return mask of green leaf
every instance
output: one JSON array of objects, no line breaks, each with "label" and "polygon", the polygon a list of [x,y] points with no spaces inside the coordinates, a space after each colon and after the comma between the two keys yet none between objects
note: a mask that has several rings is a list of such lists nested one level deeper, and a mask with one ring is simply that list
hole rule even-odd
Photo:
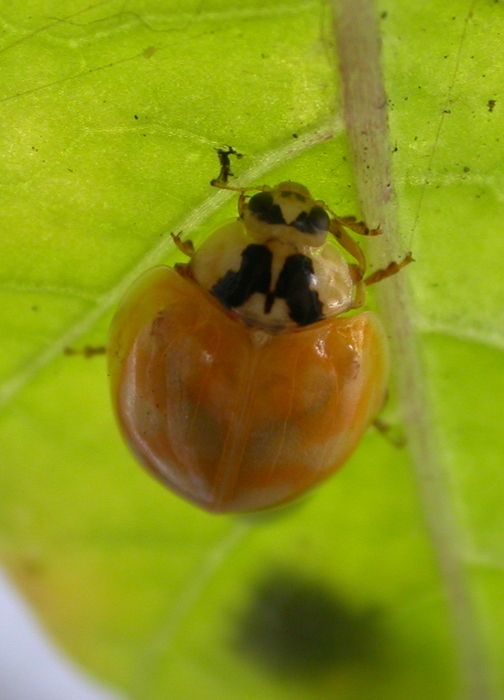
[{"label": "green leaf", "polygon": [[[343,132],[330,7],[317,3],[124,0],[30,2],[2,5],[0,104],[2,110],[0,324],[0,550],[3,562],[54,638],[88,670],[136,700],[319,699],[449,700],[460,692],[471,700],[504,697],[503,515],[501,402],[504,394],[502,257],[503,181],[501,84],[504,20],[498,2],[450,0],[444,4],[385,1],[378,7],[392,147],[392,173],[402,240],[373,240],[372,260],[390,245],[400,256],[411,249],[417,262],[401,275],[405,305],[390,304],[391,285],[384,306],[396,335],[409,328],[408,354],[396,349],[397,390],[384,415],[392,424],[404,416],[409,445],[399,450],[372,429],[342,472],[299,504],[266,516],[239,518],[207,515],[167,492],[142,471],[121,442],[110,408],[104,359],[64,355],[64,349],[104,345],[112,312],[128,285],[147,267],[180,259],[168,233],[181,231],[197,241],[236,211],[234,196],[208,187],[219,170],[214,148],[229,143],[246,156],[233,167],[245,184],[298,180],[342,215],[360,213],[350,154],[369,136]],[[380,173],[367,182],[357,161],[355,176],[366,213],[372,211],[368,196]],[[346,55],[355,66],[362,46],[357,43]],[[351,85],[343,73],[342,93]]]}]

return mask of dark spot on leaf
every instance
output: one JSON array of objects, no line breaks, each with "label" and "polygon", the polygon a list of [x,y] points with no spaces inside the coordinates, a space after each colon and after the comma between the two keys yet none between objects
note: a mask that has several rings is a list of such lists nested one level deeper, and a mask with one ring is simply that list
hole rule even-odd
[{"label": "dark spot on leaf", "polygon": [[271,673],[310,680],[323,676],[344,666],[367,663],[377,658],[380,638],[377,610],[371,608],[359,612],[323,584],[299,574],[276,570],[257,586],[249,607],[240,620],[234,645],[238,650]]}]

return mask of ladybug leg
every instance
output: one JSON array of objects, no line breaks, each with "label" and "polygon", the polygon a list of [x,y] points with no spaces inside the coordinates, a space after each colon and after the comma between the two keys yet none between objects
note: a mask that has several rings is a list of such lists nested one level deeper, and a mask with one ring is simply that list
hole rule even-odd
[{"label": "ladybug leg", "polygon": [[316,201],[315,204],[322,207],[324,209],[332,216],[334,221],[341,227],[347,228],[359,235],[366,236],[372,236],[381,235],[381,231],[378,229],[370,229],[364,221],[358,221],[354,216],[340,217],[337,215],[322,201]]},{"label": "ladybug leg", "polygon": [[[180,251],[190,258],[194,255],[195,250],[194,245],[191,240],[181,241],[181,234],[175,234],[171,233],[172,240]],[[182,263],[176,263],[173,268],[183,277],[190,279],[192,279],[192,274],[190,264]]]},{"label": "ladybug leg", "polygon": [[396,430],[396,427],[378,418],[374,418],[373,425],[376,430],[396,448],[403,448],[406,444],[406,438],[400,431]]},{"label": "ladybug leg", "polygon": [[351,308],[356,309],[360,308],[364,305],[366,298],[366,289],[364,283],[361,281],[355,285],[355,291],[353,303]]},{"label": "ladybug leg", "polygon": [[[403,448],[406,444],[406,439],[400,427],[390,423],[378,417],[376,417],[373,422],[374,428],[389,442],[396,448]],[[389,400],[389,392],[387,391],[384,397],[382,406],[380,411],[383,411]]]},{"label": "ladybug leg", "polygon": [[354,297],[351,309],[356,309],[360,308],[364,305],[366,298],[366,288],[364,283],[362,280],[362,272],[359,266],[354,264],[349,264],[348,266],[354,287]]},{"label": "ladybug leg", "polygon": [[217,178],[210,181],[210,185],[217,188],[243,193],[244,193],[249,189],[257,189],[255,188],[245,188],[233,187],[229,185],[224,181],[218,178]]},{"label": "ladybug leg", "polygon": [[95,347],[91,346],[85,346],[80,350],[69,347],[65,347],[63,351],[65,355],[70,356],[81,355],[87,359],[89,359],[97,355],[101,355],[106,353],[106,346],[99,346]]},{"label": "ladybug leg", "polygon": [[194,246],[191,240],[181,241],[181,233],[176,234],[170,233],[171,237],[173,241],[179,250],[187,256],[192,257],[195,251]]},{"label": "ladybug leg", "polygon": [[372,236],[381,235],[380,229],[371,229],[362,221],[357,221],[355,217],[350,216],[346,217],[339,217],[326,205],[322,202],[315,202],[325,209],[333,218],[330,223],[329,228],[340,244],[345,249],[357,260],[362,271],[363,277],[367,265],[363,254],[358,245],[344,230],[346,228],[359,235],[366,236]]},{"label": "ladybug leg", "polygon": [[338,219],[331,219],[329,226],[329,230],[337,240],[340,246],[350,254],[357,262],[359,266],[351,266],[355,268],[354,273],[358,270],[356,282],[360,281],[363,277],[367,266],[366,260],[364,254],[359,246],[344,229],[343,226]]},{"label": "ladybug leg", "polygon": [[241,188],[229,186],[226,182],[218,178],[211,181],[210,185],[214,187],[240,193],[238,205],[238,211],[241,218],[246,208],[246,198],[249,192],[256,191],[271,192],[272,188],[266,185],[252,188]]},{"label": "ladybug leg", "polygon": [[239,217],[242,218],[246,207],[246,195],[247,197],[246,191],[242,191],[240,194],[238,202],[238,209]]},{"label": "ladybug leg", "polygon": [[393,261],[385,268],[376,271],[364,280],[364,284],[367,286],[374,284],[398,273],[403,268],[414,261],[411,253],[408,253],[404,259],[399,263]]},{"label": "ladybug leg", "polygon": [[355,217],[339,217],[333,214],[333,215],[339,224],[351,230],[355,233],[359,235],[366,236],[372,236],[381,235],[381,231],[378,229],[370,229],[365,223],[361,221],[357,221]]},{"label": "ladybug leg", "polygon": [[254,187],[246,188],[233,187],[222,181],[218,179],[214,179],[210,181],[210,185],[217,188],[242,193],[240,194],[245,195],[249,192],[254,191],[265,191],[269,192],[273,189],[266,185]]}]

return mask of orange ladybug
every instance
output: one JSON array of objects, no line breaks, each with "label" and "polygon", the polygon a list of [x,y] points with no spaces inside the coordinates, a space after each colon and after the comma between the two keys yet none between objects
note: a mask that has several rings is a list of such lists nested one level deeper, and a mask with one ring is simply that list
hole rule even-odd
[{"label": "orange ladybug", "polygon": [[[301,496],[344,464],[383,405],[388,380],[389,364],[387,340],[379,317],[371,312],[347,315],[364,304],[366,286],[394,274],[413,259],[410,255],[365,279],[366,262],[362,251],[345,229],[364,235],[378,234],[352,218],[337,218],[323,202],[315,201],[304,186],[291,182],[240,190],[238,219],[214,231],[197,250],[174,235],[175,242],[191,259],[173,269],[161,266],[146,272],[128,292],[112,323],[108,351],[113,402],[122,433],[138,460],[173,492],[211,512],[240,512],[255,511],[285,504]],[[233,190],[225,182],[213,181],[216,186]],[[355,263],[348,263],[341,249],[354,258]],[[340,249],[326,238],[333,235]]]}]

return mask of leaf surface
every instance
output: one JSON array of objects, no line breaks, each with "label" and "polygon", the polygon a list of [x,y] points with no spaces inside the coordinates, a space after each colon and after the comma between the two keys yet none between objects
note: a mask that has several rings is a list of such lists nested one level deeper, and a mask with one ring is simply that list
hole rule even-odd
[{"label": "leaf surface", "polygon": [[[121,442],[110,408],[104,359],[64,355],[64,348],[104,345],[112,312],[128,285],[147,267],[179,260],[168,233],[181,231],[197,241],[236,211],[234,197],[210,189],[209,180],[217,174],[216,148],[229,143],[246,156],[233,167],[247,184],[298,180],[342,215],[360,215],[347,139],[335,114],[341,113],[330,10],[320,3],[125,0],[31,2],[2,6],[0,105],[2,113],[0,323],[0,547],[3,563],[58,642],[91,672],[137,700],[288,699],[451,699],[458,696],[458,642],[445,599],[454,593],[439,571],[440,550],[423,522],[436,520],[436,511],[422,500],[407,448],[400,451],[372,429],[341,473],[298,505],[263,517],[235,518],[206,515],[164,490],[141,470]],[[417,351],[428,401],[430,435],[442,470],[435,475],[455,526],[450,552],[460,564],[484,658],[480,678],[488,698],[503,698],[504,619],[502,614],[504,527],[502,398],[504,394],[502,257],[503,181],[501,86],[504,20],[497,2],[418,3],[389,0],[380,4],[385,84],[389,101],[394,183],[402,232],[399,251],[413,250],[416,261],[407,271],[414,301],[404,312],[418,334]],[[396,423],[400,411],[392,395],[385,419]]]}]

